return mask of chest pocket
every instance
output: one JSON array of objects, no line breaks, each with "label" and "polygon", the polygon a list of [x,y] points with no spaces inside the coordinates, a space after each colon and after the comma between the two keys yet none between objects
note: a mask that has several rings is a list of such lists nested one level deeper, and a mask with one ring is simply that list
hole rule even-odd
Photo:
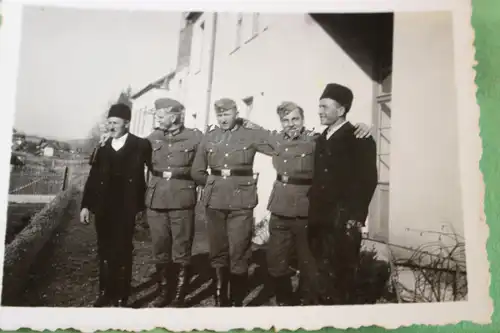
[{"label": "chest pocket", "polygon": [[151,144],[152,148],[152,152],[153,156],[152,155],[153,161],[154,163],[158,163],[161,162],[162,158],[161,154],[165,154],[163,150],[162,149],[165,144],[167,144],[163,141],[159,140],[155,141],[154,140]]},{"label": "chest pocket", "polygon": [[240,140],[232,145],[232,148],[228,154],[229,161],[231,164],[242,165],[247,165],[253,163],[253,158],[255,154],[255,148],[246,140]]},{"label": "chest pocket", "polygon": [[312,145],[310,144],[304,144],[299,146],[296,153],[295,152],[295,157],[298,161],[299,170],[303,172],[310,172],[313,170],[314,162],[314,150]]},{"label": "chest pocket", "polygon": [[187,166],[191,165],[195,155],[196,146],[192,143],[186,142],[178,142],[169,147],[169,152],[170,158],[172,165],[177,166]]},{"label": "chest pocket", "polygon": [[217,165],[217,162],[218,148],[217,144],[213,142],[208,142],[207,144],[205,153],[207,158],[208,166],[213,166]]}]

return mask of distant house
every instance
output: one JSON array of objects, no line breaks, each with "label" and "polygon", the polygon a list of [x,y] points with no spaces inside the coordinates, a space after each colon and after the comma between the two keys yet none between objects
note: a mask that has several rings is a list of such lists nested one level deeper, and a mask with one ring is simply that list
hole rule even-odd
[{"label": "distant house", "polygon": [[173,71],[168,74],[150,83],[131,96],[131,101],[133,101],[133,109],[132,107],[133,114],[130,126],[130,132],[143,138],[153,132],[154,122],[154,101],[159,98],[168,97],[175,98],[181,100],[178,96],[174,96],[169,91],[169,83],[174,77],[176,71]]},{"label": "distant house", "polygon": [[45,146],[42,150],[42,154],[43,156],[52,157],[54,156],[54,147],[50,146]]}]

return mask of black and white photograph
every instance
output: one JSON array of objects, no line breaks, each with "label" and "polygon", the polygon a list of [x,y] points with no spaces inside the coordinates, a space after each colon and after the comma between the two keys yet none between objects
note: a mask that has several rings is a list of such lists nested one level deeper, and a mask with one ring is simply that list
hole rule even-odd
[{"label": "black and white photograph", "polygon": [[[472,72],[473,47],[470,30],[470,2],[436,1],[434,8],[390,6],[371,10],[368,4],[355,10],[338,0],[327,11],[308,9],[288,13],[284,4],[276,12],[239,9],[196,11],[162,8],[83,6],[3,2],[0,32],[3,38],[17,29],[19,37],[11,83],[12,99],[4,109],[12,113],[10,155],[3,255],[1,306],[2,328],[148,329],[159,326],[178,329],[285,328],[357,327],[376,324],[387,327],[425,323],[450,323],[466,320],[488,322],[491,305],[485,243],[488,233],[483,217],[482,184],[478,162],[481,153]],[[82,311],[97,314],[100,319],[84,320]]]}]

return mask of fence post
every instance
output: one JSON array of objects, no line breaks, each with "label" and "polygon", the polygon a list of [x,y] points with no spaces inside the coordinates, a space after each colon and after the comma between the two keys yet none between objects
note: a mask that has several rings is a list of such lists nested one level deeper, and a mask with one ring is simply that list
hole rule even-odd
[{"label": "fence post", "polygon": [[67,166],[65,166],[64,170],[64,174],[62,186],[61,191],[65,191],[68,186],[68,184],[69,178],[68,180],[69,172],[69,167]]}]

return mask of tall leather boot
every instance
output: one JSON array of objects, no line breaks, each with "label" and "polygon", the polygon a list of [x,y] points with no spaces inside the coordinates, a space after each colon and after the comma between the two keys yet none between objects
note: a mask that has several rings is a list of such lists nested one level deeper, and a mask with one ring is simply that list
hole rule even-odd
[{"label": "tall leather boot", "polygon": [[280,277],[273,277],[273,281],[276,299],[277,306],[288,306],[292,305],[292,296],[293,290],[290,278],[289,276],[282,276]]},{"label": "tall leather boot", "polygon": [[246,295],[247,289],[247,274],[231,274],[230,287],[230,293],[231,305],[234,307],[242,307],[244,299]]},{"label": "tall leather boot", "polygon": [[112,301],[109,292],[109,266],[108,261],[104,260],[100,260],[99,265],[99,295],[96,301],[93,306],[96,307],[106,307],[111,306]]},{"label": "tall leather boot", "polygon": [[175,307],[183,307],[185,303],[184,304],[186,294],[190,279],[190,271],[188,265],[179,265],[176,276],[176,286],[175,295],[171,305]]},{"label": "tall leather boot", "polygon": [[162,278],[164,267],[165,265],[160,264],[156,264],[155,267],[155,268],[148,276],[149,279],[156,281],[159,283]]},{"label": "tall leather boot", "polygon": [[162,264],[161,267],[161,272],[160,277],[158,283],[158,288],[160,291],[160,296],[150,303],[150,307],[165,307],[171,304],[172,301],[175,294],[176,280],[175,281],[176,273],[176,269],[175,265],[171,264]]},{"label": "tall leather boot", "polygon": [[228,307],[231,305],[229,301],[228,293],[229,283],[229,271],[227,267],[215,268],[215,286],[214,290],[215,306],[218,307]]}]

